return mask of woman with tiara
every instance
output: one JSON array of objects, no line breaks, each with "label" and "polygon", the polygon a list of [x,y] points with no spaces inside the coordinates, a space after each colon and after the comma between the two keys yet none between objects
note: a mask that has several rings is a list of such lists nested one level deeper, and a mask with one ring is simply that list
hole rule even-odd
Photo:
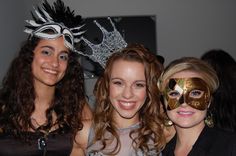
[{"label": "woman with tiara", "polygon": [[[30,24],[26,26],[25,32],[29,34],[29,37],[21,48],[18,55],[12,62],[8,71],[3,80],[0,92],[0,155],[6,155],[11,156],[15,155],[24,156],[54,156],[83,155],[83,149],[86,145],[87,137],[86,127],[89,127],[89,123],[85,120],[90,117],[90,112],[85,98],[84,85],[84,78],[83,71],[78,61],[78,56],[75,47],[79,42],[80,37],[83,33],[83,22],[81,16],[77,15],[67,7],[64,4],[61,0],[57,0],[52,7],[47,1],[43,1],[42,7],[37,7],[32,15],[34,19],[26,21]],[[86,110],[87,115],[82,111]]]},{"label": "woman with tiara", "polygon": [[159,97],[159,91],[156,85],[159,76],[163,68],[163,67],[154,54],[153,54],[142,45],[136,44],[131,44],[126,47],[112,54],[109,58],[105,66],[104,72],[99,78],[95,85],[94,91],[96,99],[96,103],[94,117],[94,122],[89,134],[89,145],[86,153],[89,156],[106,156],[110,155],[123,156],[142,156],[147,155],[158,156],[165,144],[165,138],[162,125],[163,125],[163,118],[161,114],[161,107]]}]

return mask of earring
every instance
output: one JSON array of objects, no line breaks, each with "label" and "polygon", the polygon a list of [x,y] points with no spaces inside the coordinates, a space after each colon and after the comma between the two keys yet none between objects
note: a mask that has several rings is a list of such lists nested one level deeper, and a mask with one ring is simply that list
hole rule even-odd
[{"label": "earring", "polygon": [[167,127],[169,127],[173,125],[173,122],[167,117],[165,117],[164,121],[164,125]]},{"label": "earring", "polygon": [[211,128],[214,127],[213,115],[208,109],[207,111],[207,115],[204,121],[207,126]]}]

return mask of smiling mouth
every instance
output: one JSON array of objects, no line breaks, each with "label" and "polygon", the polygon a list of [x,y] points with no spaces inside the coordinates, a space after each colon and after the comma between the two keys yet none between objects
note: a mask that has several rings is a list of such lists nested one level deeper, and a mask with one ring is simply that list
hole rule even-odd
[{"label": "smiling mouth", "polygon": [[134,104],[134,102],[119,102],[123,105],[126,106],[130,106]]},{"label": "smiling mouth", "polygon": [[119,105],[122,109],[129,110],[133,109],[135,106],[135,102],[129,102],[119,101]]},{"label": "smiling mouth", "polygon": [[178,114],[183,115],[190,115],[194,114],[194,112],[188,111],[181,111],[177,112]]},{"label": "smiling mouth", "polygon": [[44,72],[55,75],[59,73],[55,70],[47,69],[43,69]]}]

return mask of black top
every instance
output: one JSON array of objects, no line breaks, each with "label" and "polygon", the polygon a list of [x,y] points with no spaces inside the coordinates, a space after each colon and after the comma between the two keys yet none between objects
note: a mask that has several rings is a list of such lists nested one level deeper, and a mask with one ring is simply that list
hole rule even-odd
[{"label": "black top", "polygon": [[[70,132],[71,131],[64,131],[62,134],[60,130],[56,130],[49,133],[45,141],[46,143],[46,147],[44,148],[39,149],[39,145],[44,143],[42,139],[44,136],[44,134],[40,132],[36,133],[37,132],[27,132],[25,133],[29,133],[31,138],[29,143],[24,142],[18,139],[14,138],[14,136],[10,134],[5,134],[7,133],[0,134],[0,156],[69,156],[72,150],[73,142],[72,136]],[[41,138],[41,143],[40,141]]]},{"label": "black top", "polygon": [[[236,156],[236,134],[234,133],[228,132],[218,129],[214,128],[210,128],[206,126],[205,126],[197,140],[193,146],[188,156]],[[175,137],[171,139],[169,143],[166,146],[162,153],[163,155],[164,156],[174,156],[174,151],[176,143],[176,137],[177,139],[176,135]]]}]

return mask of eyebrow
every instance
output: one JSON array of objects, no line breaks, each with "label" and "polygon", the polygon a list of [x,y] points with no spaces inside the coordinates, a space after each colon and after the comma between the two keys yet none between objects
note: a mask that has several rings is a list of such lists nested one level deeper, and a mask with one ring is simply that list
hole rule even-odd
[{"label": "eyebrow", "polygon": [[[43,45],[45,46],[41,46],[40,48],[48,48],[54,51],[55,51],[55,48],[51,46],[47,45]],[[60,52],[64,52],[68,54],[69,54],[69,51],[67,50],[63,50]]]},{"label": "eyebrow", "polygon": [[45,45],[44,45],[39,48],[48,48],[52,50],[54,50],[56,49],[51,46]]},{"label": "eyebrow", "polygon": [[[124,79],[118,77],[114,77],[109,80],[116,80],[116,79],[120,80],[125,81]],[[146,80],[136,80],[133,82],[142,82],[146,83]]]}]

